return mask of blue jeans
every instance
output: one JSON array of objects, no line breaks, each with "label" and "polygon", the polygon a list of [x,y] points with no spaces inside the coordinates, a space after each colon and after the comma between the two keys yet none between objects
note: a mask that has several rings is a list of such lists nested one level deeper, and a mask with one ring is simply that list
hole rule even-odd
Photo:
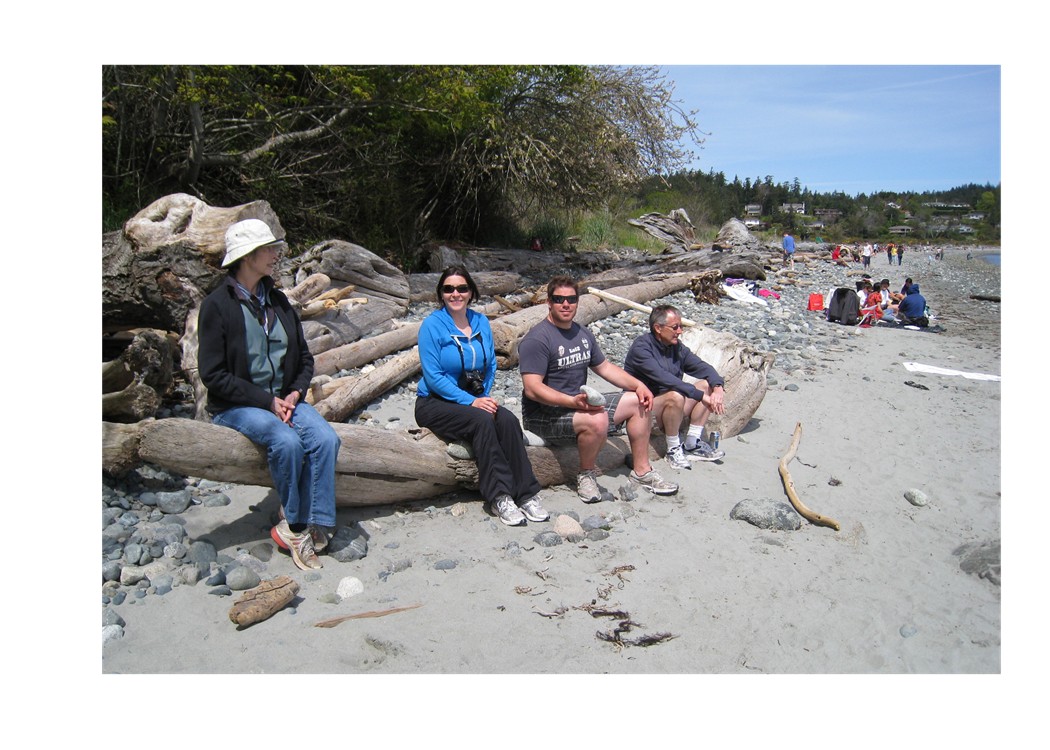
[{"label": "blue jeans", "polygon": [[274,486],[280,498],[286,519],[290,524],[305,523],[335,527],[335,461],[341,442],[331,425],[308,403],[300,402],[295,407],[290,426],[281,421],[273,412],[253,406],[232,407],[213,416],[213,423],[236,430],[267,450],[267,460]]}]

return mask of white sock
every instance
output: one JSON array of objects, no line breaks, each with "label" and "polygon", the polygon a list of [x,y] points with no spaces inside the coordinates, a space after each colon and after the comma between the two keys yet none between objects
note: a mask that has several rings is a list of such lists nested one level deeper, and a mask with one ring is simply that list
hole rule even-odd
[{"label": "white sock", "polygon": [[666,435],[667,452],[669,453],[673,450],[679,448],[681,445],[681,438],[677,435]]},{"label": "white sock", "polygon": [[695,425],[691,424],[689,427],[687,437],[687,444],[694,446],[698,442],[702,440],[704,427],[701,425]]}]

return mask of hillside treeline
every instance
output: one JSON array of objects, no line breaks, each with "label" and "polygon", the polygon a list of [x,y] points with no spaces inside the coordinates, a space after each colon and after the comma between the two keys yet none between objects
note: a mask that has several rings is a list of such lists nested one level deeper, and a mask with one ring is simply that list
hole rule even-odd
[{"label": "hillside treeline", "polygon": [[[926,239],[955,231],[962,223],[961,209],[926,204],[966,205],[985,214],[972,233],[982,241],[998,240],[1000,186],[968,185],[947,192],[861,195],[812,193],[797,181],[776,183],[771,176],[743,178],[683,169],[702,142],[694,116],[673,98],[673,84],[652,67],[561,66],[104,66],[102,81],[103,229],[111,231],[158,197],[186,192],[219,207],[264,199],[271,204],[298,247],[335,236],[364,245],[407,271],[419,269],[421,244],[431,239],[523,248],[535,236],[548,247],[570,244],[588,248],[624,244],[656,249],[652,241],[625,221],[646,212],[685,208],[702,236],[732,217],[743,218],[747,205],[761,205],[762,228],[836,240],[882,237],[890,227],[907,223]],[[812,229],[819,208],[839,212],[824,228]],[[804,215],[780,209],[785,203],[805,203]]]},{"label": "hillside treeline", "polygon": [[[631,196],[621,209],[626,213],[650,211],[664,213],[683,207],[697,227],[717,227],[730,218],[744,218],[748,206],[758,206],[761,227],[777,234],[787,230],[803,239],[819,238],[837,242],[887,238],[894,227],[909,227],[912,241],[962,240],[968,237],[981,242],[997,242],[1000,238],[1001,185],[968,184],[947,190],[916,192],[880,192],[869,194],[848,195],[842,192],[816,193],[801,185],[797,178],[790,182],[775,183],[772,176],[727,179],[722,172],[680,171],[668,177],[649,177]],[[786,206],[805,206],[800,214]]]},{"label": "hillside treeline", "polygon": [[696,123],[672,98],[671,87],[653,67],[536,66],[108,66],[103,68],[103,200],[105,229],[113,229],[154,199],[173,192],[190,193],[213,205],[234,205],[265,198],[299,242],[336,236],[363,244],[410,268],[420,242],[433,238],[477,242],[519,239],[531,218],[553,212],[593,210],[632,190],[648,175],[674,173],[690,156],[680,143],[696,142]]}]

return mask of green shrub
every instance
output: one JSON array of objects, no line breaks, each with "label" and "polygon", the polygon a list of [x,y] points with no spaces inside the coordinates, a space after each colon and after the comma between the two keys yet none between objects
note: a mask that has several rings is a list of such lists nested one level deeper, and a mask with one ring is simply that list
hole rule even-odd
[{"label": "green shrub", "polygon": [[529,232],[529,238],[538,238],[545,250],[556,250],[565,249],[569,233],[566,224],[557,218],[545,217],[533,224]]}]

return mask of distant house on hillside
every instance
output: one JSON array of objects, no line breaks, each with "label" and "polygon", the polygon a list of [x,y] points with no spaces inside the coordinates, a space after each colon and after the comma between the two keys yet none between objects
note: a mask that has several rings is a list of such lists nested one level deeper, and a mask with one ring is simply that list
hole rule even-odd
[{"label": "distant house on hillside", "polygon": [[985,214],[982,212],[972,212],[966,215],[967,219],[975,221],[980,221],[985,218]]},{"label": "distant house on hillside", "polygon": [[780,211],[783,213],[805,214],[805,203],[785,203],[780,205]]},{"label": "distant house on hillside", "polygon": [[762,223],[761,219],[757,216],[750,215],[743,218],[743,224],[749,229],[757,229],[761,227]]},{"label": "distant house on hillside", "polygon": [[814,210],[814,214],[825,222],[834,222],[841,218],[842,211],[838,209],[819,208]]},{"label": "distant house on hillside", "polygon": [[756,217],[761,216],[762,210],[761,204],[746,204],[744,210],[745,215],[750,217],[752,216]]},{"label": "distant house on hillside", "polygon": [[900,225],[902,226],[894,226],[889,228],[888,231],[891,234],[898,235],[902,235],[909,234],[913,231],[913,227],[906,226]]}]

